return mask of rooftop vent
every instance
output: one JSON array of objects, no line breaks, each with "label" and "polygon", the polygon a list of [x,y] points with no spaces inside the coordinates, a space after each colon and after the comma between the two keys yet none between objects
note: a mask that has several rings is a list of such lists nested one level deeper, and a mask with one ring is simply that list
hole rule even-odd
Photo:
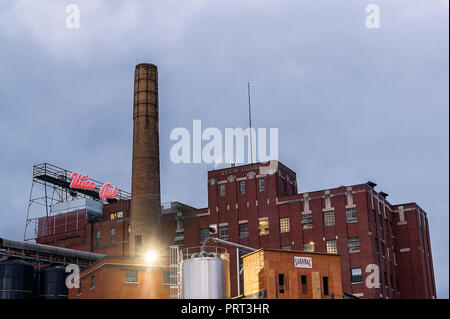
[{"label": "rooftop vent", "polygon": [[368,185],[372,188],[376,187],[377,185],[377,184],[371,181],[368,181],[367,184]]},{"label": "rooftop vent", "polygon": [[390,195],[386,193],[382,191],[378,193],[384,198],[385,198]]}]

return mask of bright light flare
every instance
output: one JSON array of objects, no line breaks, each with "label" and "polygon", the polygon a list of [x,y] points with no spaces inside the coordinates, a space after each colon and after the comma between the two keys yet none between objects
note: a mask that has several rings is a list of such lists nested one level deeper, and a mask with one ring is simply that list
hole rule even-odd
[{"label": "bright light flare", "polygon": [[156,261],[158,257],[156,252],[154,251],[150,251],[145,254],[145,260],[147,263],[151,263]]}]

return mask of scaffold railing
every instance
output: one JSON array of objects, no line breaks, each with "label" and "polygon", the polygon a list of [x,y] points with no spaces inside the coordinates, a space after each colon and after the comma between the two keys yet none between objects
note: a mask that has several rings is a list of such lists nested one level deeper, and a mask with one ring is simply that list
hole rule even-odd
[{"label": "scaffold railing", "polygon": [[53,205],[78,199],[91,199],[102,203],[109,203],[130,200],[132,195],[130,193],[117,188],[117,193],[115,197],[104,200],[100,199],[99,191],[104,184],[89,177],[89,181],[94,183],[94,189],[87,189],[71,188],[72,176],[73,172],[48,163],[42,163],[33,166],[33,175],[24,233],[24,240],[29,241],[37,238],[39,229],[39,220],[43,217],[49,217],[53,215],[52,210]]}]

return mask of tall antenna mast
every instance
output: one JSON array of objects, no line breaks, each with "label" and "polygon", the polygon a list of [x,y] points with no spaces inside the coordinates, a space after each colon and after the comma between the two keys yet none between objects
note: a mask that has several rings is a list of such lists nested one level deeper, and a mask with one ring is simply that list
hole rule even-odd
[{"label": "tall antenna mast", "polygon": [[250,91],[250,82],[248,82],[248,101],[249,115],[249,119],[250,137],[250,147],[251,155],[250,153],[251,160],[251,164],[253,163],[253,159],[252,142],[252,130],[251,113],[251,108]]}]

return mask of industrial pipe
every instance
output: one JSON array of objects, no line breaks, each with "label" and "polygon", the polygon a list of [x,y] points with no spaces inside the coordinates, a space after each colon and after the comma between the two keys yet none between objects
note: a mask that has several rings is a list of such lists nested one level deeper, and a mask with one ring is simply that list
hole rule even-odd
[{"label": "industrial pipe", "polygon": [[246,246],[239,244],[223,240],[218,238],[212,237],[207,237],[204,241],[201,248],[201,252],[203,252],[205,251],[206,243],[211,240],[212,241],[221,243],[225,244],[239,248],[250,251],[256,251],[257,249]]},{"label": "industrial pipe", "polygon": [[18,241],[0,238],[0,249],[6,249],[10,248],[36,252],[41,253],[52,255],[56,255],[81,259],[92,261],[96,261],[97,260],[105,257],[105,255],[101,254],[94,253],[52,246],[22,241]]}]

